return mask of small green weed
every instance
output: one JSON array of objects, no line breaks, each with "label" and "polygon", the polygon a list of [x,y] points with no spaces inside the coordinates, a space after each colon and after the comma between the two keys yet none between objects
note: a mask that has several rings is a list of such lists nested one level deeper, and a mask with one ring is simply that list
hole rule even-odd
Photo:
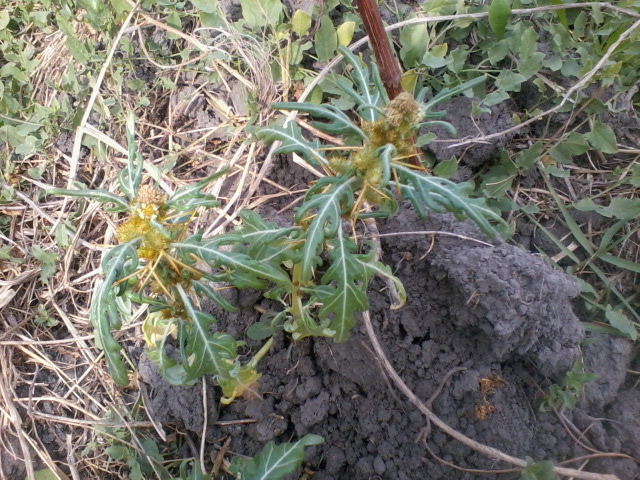
[{"label": "small green weed", "polygon": [[581,360],[577,360],[560,385],[555,384],[550,387],[548,392],[544,396],[541,404],[539,408],[543,412],[562,409],[573,410],[583,394],[585,386],[590,382],[598,378],[598,375],[585,371],[584,365]]},{"label": "small green weed", "polygon": [[[99,451],[106,455],[109,463],[125,466],[127,470],[127,478],[134,480],[142,480],[154,477],[160,480],[214,480],[213,476],[203,472],[199,462],[193,459],[173,460],[164,457],[175,457],[175,452],[161,452],[158,443],[151,438],[141,438],[130,429],[123,427],[108,427],[101,425],[94,428],[99,432],[102,442],[92,442],[85,447],[81,455],[86,456]],[[233,457],[228,471],[242,480],[262,479],[277,480],[296,470],[304,460],[304,447],[321,444],[323,439],[315,435],[307,435],[295,442],[278,444],[268,442],[255,457]],[[116,420],[119,416],[112,410],[105,416],[108,421]]]},{"label": "small green weed", "polygon": [[297,441],[292,443],[275,444],[275,442],[268,442],[258,455],[253,458],[247,458],[235,457],[233,458],[229,469],[231,473],[244,480],[248,480],[271,479],[276,480],[295,471],[304,460],[304,447],[321,444],[324,440],[316,435],[308,434]]},{"label": "small green weed", "polygon": [[53,327],[59,324],[59,322],[56,318],[51,316],[47,311],[46,307],[40,303],[37,307],[37,313],[34,322],[38,325],[42,327],[48,328]]},{"label": "small green weed", "polygon": [[[347,219],[353,225],[361,219],[391,216],[397,208],[395,191],[413,203],[417,212],[446,210],[454,213],[460,218],[472,218],[488,235],[495,232],[488,220],[500,222],[501,218],[483,204],[482,199],[472,199],[465,195],[468,186],[428,175],[408,162],[416,152],[412,137],[431,107],[449,97],[472,87],[479,79],[443,92],[438,96],[422,106],[406,93],[388,103],[375,71],[372,77],[356,57],[342,47],[341,52],[352,68],[353,83],[359,90],[338,79],[338,83],[355,104],[360,118],[355,122],[335,106],[306,103],[278,103],[275,107],[284,110],[296,110],[326,121],[313,121],[312,125],[321,131],[341,137],[344,146],[324,146],[316,141],[309,142],[302,136],[300,128],[293,124],[272,126],[256,130],[258,137],[264,140],[281,142],[275,153],[297,153],[313,166],[323,169],[328,175],[318,180],[305,196],[303,205],[296,212],[294,223],[299,229],[291,239],[302,245],[299,258],[293,257],[293,301],[284,328],[298,338],[310,335],[328,336],[343,342],[354,324],[354,313],[367,309],[366,288],[372,276],[377,274],[391,279],[399,286],[402,299],[405,292],[387,267],[374,260],[377,254],[371,245],[369,254],[355,254],[357,244],[342,231],[341,218]],[[318,283],[314,273],[321,265],[325,273]],[[326,251],[329,259],[328,266],[323,255]],[[322,305],[316,312],[314,304]]]},{"label": "small green weed", "polygon": [[[139,437],[134,431],[123,426],[112,426],[96,425],[94,429],[98,432],[101,442],[89,442],[82,451],[80,455],[84,457],[101,450],[108,457],[108,462],[127,466],[129,478],[136,480],[148,478],[155,473],[160,480],[173,478],[164,464],[164,459],[156,442],[150,438]],[[117,422],[123,418],[111,408],[106,414],[104,418],[106,422]]]},{"label": "small green weed", "polygon": [[549,461],[536,461],[530,457],[526,457],[526,467],[522,470],[520,480],[559,480],[560,478],[553,470],[554,464]]}]

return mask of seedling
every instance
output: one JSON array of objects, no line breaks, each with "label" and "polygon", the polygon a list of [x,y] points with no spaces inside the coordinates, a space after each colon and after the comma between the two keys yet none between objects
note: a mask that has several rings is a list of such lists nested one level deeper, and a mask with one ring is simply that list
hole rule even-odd
[{"label": "seedling", "polygon": [[544,395],[542,402],[540,406],[540,411],[544,412],[553,410],[562,409],[573,410],[583,394],[585,386],[590,382],[598,378],[598,375],[585,371],[584,364],[578,359],[574,364],[560,385],[555,384],[550,387],[548,393]]}]

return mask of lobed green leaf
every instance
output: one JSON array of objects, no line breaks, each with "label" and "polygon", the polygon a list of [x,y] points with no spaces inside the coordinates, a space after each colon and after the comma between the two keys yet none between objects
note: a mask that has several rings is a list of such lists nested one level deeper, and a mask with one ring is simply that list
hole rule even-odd
[{"label": "lobed green leaf", "polygon": [[330,289],[326,289],[315,296],[322,305],[318,314],[321,319],[328,316],[331,318],[330,329],[335,331],[334,338],[339,343],[347,340],[351,329],[355,326],[355,312],[368,310],[368,302],[366,290],[370,276],[362,263],[357,261],[358,255],[353,253],[359,247],[341,231],[334,238],[326,243],[329,253],[330,267],[321,279],[321,284],[326,287],[330,285]]},{"label": "lobed green leaf", "polygon": [[127,201],[121,197],[113,194],[104,189],[91,189],[73,190],[57,188],[52,188],[47,190],[47,194],[67,196],[82,198],[90,198],[102,203],[111,203],[115,206],[111,208],[105,208],[106,211],[111,212],[120,212],[129,210],[129,205]]},{"label": "lobed green leaf", "polygon": [[199,296],[209,298],[225,310],[230,312],[234,312],[239,310],[229,302],[219,293],[207,284],[199,281],[192,280],[191,283],[195,291]]},{"label": "lobed green leaf", "polygon": [[296,212],[294,221],[298,224],[308,224],[304,237],[304,244],[301,251],[302,255],[300,262],[302,271],[300,280],[303,285],[310,284],[315,266],[321,263],[319,256],[324,249],[324,239],[335,237],[341,228],[341,217],[350,211],[354,200],[353,184],[355,180],[347,175],[339,177],[326,177],[321,179],[308,191],[303,204]]},{"label": "lobed green leaf", "polygon": [[203,241],[194,236],[181,243],[173,243],[172,247],[176,248],[180,255],[186,257],[193,255],[213,268],[223,268],[228,270],[227,275],[230,282],[237,287],[262,289],[268,286],[268,281],[280,286],[288,287],[292,284],[289,276],[282,268],[277,265],[262,262],[255,260],[243,253],[219,250],[219,239],[215,238],[207,241]]},{"label": "lobed green leaf", "polygon": [[208,328],[217,320],[212,316],[195,309],[189,297],[180,284],[176,285],[186,316],[191,322],[181,324],[179,331],[179,340],[186,342],[182,352],[182,365],[186,373],[183,382],[189,385],[205,375],[212,375],[222,378],[229,378],[231,373],[237,366],[237,344],[235,339],[228,334],[217,332],[211,333]]},{"label": "lobed green leaf", "polygon": [[171,219],[172,223],[183,223],[191,218],[192,212],[199,207],[211,208],[219,205],[217,199],[212,195],[202,192],[202,189],[226,173],[228,169],[224,169],[193,183],[185,185],[176,190],[166,203],[166,207],[177,212],[184,212],[184,214],[175,216]]},{"label": "lobed green leaf", "polygon": [[468,218],[474,221],[483,232],[492,238],[497,233],[488,220],[504,224],[500,216],[486,206],[484,199],[470,199],[466,194],[467,184],[457,184],[445,179],[426,175],[399,164],[395,164],[394,167],[400,180],[399,187],[403,195],[413,203],[417,211],[421,213],[423,206],[435,212],[448,211],[460,219]]},{"label": "lobed green leaf", "polygon": [[353,68],[351,75],[358,90],[352,88],[344,82],[338,82],[339,86],[355,101],[359,108],[360,114],[364,121],[373,122],[377,118],[376,111],[374,107],[378,107],[382,101],[382,97],[378,88],[371,88],[371,82],[368,69],[362,63],[348,48],[341,46],[338,49],[345,59]]},{"label": "lobed green leaf", "polygon": [[[313,304],[309,301],[300,313],[290,316],[284,323],[284,331],[291,333],[294,340],[299,340],[308,337],[322,337],[333,338],[336,332],[329,328],[331,320],[327,318],[317,321],[313,309]],[[305,294],[309,294],[311,298],[319,298],[318,293],[319,290],[328,290],[331,288],[320,285],[316,285],[306,289],[301,289]],[[287,313],[292,313],[290,308]]]},{"label": "lobed green leaf", "polygon": [[243,222],[241,227],[231,232],[216,237],[215,241],[220,245],[233,245],[233,250],[249,255],[252,259],[267,263],[273,263],[277,265],[286,260],[293,260],[295,255],[295,243],[288,237],[301,231],[299,226],[285,227],[279,227],[274,224],[264,221],[258,213],[244,209],[239,215]]},{"label": "lobed green leaf", "polygon": [[131,201],[136,196],[138,188],[142,179],[143,162],[142,157],[137,151],[135,139],[135,115],[133,111],[129,111],[127,116],[126,127],[126,135],[128,143],[128,160],[127,167],[121,171],[118,177],[120,189]]},{"label": "lobed green leaf", "polygon": [[311,103],[283,102],[277,102],[272,104],[272,108],[282,110],[291,111],[295,110],[312,115],[313,117],[326,119],[331,121],[329,123],[323,122],[311,122],[311,125],[326,133],[342,135],[355,135],[365,141],[367,137],[365,135],[344,112],[332,105],[328,104],[319,105]]},{"label": "lobed green leaf", "polygon": [[381,278],[387,278],[393,283],[396,289],[398,297],[394,299],[397,303],[391,305],[390,309],[395,310],[403,307],[406,302],[406,291],[401,281],[393,273],[390,267],[379,261],[375,261],[376,252],[373,247],[373,245],[370,245],[371,250],[369,254],[356,256],[356,259],[367,272],[367,276],[371,278],[375,275]]},{"label": "lobed green leaf", "polygon": [[328,161],[320,152],[321,144],[316,140],[309,142],[304,139],[300,127],[293,123],[288,123],[285,128],[277,125],[261,128],[255,132],[257,137],[266,142],[271,142],[278,141],[282,144],[273,152],[276,154],[298,153],[308,162],[313,165],[323,164],[327,165]]},{"label": "lobed green leaf", "polygon": [[127,289],[127,282],[121,282],[117,286],[113,283],[131,276],[138,269],[139,261],[137,256],[136,247],[139,240],[134,240],[114,247],[102,258],[101,267],[105,275],[104,281],[96,290],[93,296],[90,311],[90,317],[96,331],[96,338],[98,345],[104,352],[110,374],[118,386],[126,386],[129,382],[126,368],[119,352],[122,348],[111,333],[111,328],[119,329],[121,326],[120,313],[118,309],[117,296],[123,295]]},{"label": "lobed green leaf", "polygon": [[231,473],[237,476],[241,475],[242,480],[277,480],[288,474],[292,473],[301,465],[304,460],[304,448],[308,446],[317,445],[324,443],[322,437],[310,434],[305,436],[296,442],[277,445],[273,442],[269,442],[255,458],[244,458],[236,456],[232,461],[229,469]]},{"label": "lobed green leaf", "polygon": [[372,243],[370,252],[363,254],[355,253],[359,246],[341,231],[334,239],[327,241],[328,256],[331,263],[329,268],[321,279],[321,284],[313,289],[312,300],[322,305],[318,313],[319,319],[330,318],[329,328],[333,331],[333,338],[338,342],[342,342],[348,339],[350,331],[355,325],[355,313],[368,310],[367,288],[370,280],[376,275],[389,279],[394,283],[398,294],[397,303],[392,306],[393,310],[402,307],[406,301],[406,292],[400,280],[393,276],[390,268],[375,259],[377,253]]}]

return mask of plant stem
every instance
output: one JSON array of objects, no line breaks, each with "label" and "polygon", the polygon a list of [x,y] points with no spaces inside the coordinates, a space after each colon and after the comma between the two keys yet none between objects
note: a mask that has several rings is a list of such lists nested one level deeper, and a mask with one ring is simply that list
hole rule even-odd
[{"label": "plant stem", "polygon": [[398,61],[392,51],[382,21],[378,8],[374,0],[356,0],[359,13],[362,19],[378,64],[381,80],[391,101],[402,92],[401,81],[402,72]]},{"label": "plant stem", "polygon": [[[381,79],[390,100],[392,100],[402,92],[401,80],[402,72],[400,65],[392,50],[375,0],[356,0],[359,13],[362,19],[377,62]],[[420,150],[416,147],[416,154],[410,158],[410,163],[416,166],[422,165],[424,159]]]},{"label": "plant stem", "polygon": [[268,353],[273,344],[273,337],[270,337],[269,339],[257,353],[253,357],[248,363],[247,366],[251,368],[251,369],[255,369],[260,360]]},{"label": "plant stem", "polygon": [[293,267],[292,278],[293,290],[291,294],[291,310],[292,316],[296,319],[303,319],[302,293],[300,287],[302,269],[302,265],[299,263],[295,263]]}]

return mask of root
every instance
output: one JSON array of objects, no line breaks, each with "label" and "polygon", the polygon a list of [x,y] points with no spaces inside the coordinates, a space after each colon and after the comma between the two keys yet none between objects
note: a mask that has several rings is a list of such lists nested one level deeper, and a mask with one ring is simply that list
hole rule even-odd
[{"label": "root", "polygon": [[[443,459],[434,453],[432,449],[429,447],[427,442],[425,440],[424,445],[429,454],[439,462],[444,465],[456,470],[462,471],[467,473],[482,474],[501,474],[514,473],[519,471],[520,469],[516,468],[495,470],[483,469],[475,469],[465,468]],[[427,460],[424,458],[420,460],[427,465]]]},{"label": "root", "polygon": [[[464,367],[455,367],[450,370],[447,373],[441,381],[435,391],[425,403],[426,408],[432,411],[432,406],[434,402],[441,394],[443,390],[453,375],[468,370]],[[420,430],[414,442],[415,443],[422,442],[431,453],[427,444],[427,439],[430,435],[431,431],[431,422],[427,417],[425,426]],[[439,458],[434,455],[434,457]]]},{"label": "root", "polygon": [[[383,350],[375,333],[369,312],[365,311],[362,315],[366,329],[372,345],[385,372],[408,399],[429,421],[450,436],[476,451],[491,458],[502,461],[523,469],[527,465],[524,460],[511,456],[495,448],[487,446],[468,437],[448,425],[432,412],[413,392],[404,382],[395,370]],[[556,474],[583,480],[620,480],[615,475],[584,472],[579,470],[555,466],[553,470]]]}]

